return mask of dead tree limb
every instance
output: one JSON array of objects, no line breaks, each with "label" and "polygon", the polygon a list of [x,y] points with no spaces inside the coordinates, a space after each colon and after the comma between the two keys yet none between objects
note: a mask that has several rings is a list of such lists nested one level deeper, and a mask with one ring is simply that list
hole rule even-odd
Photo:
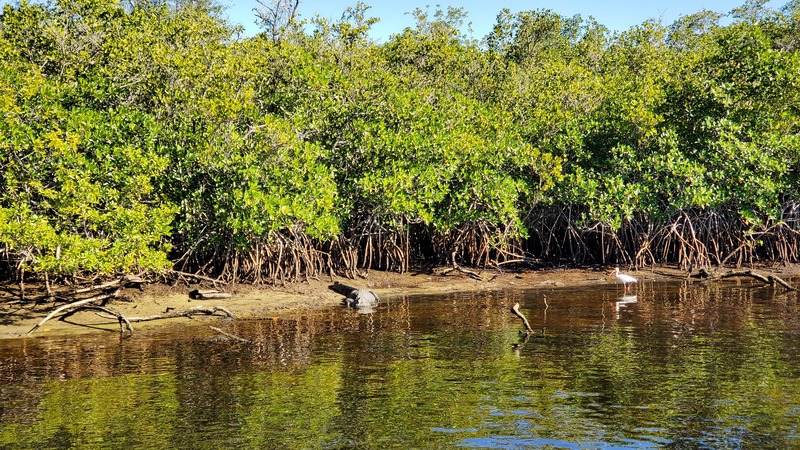
[{"label": "dead tree limb", "polygon": [[196,315],[213,315],[219,311],[231,319],[236,317],[226,308],[218,306],[211,307],[201,306],[196,306],[184,311],[172,311],[161,314],[148,316],[132,317],[127,318],[129,322],[140,322],[165,319],[183,317],[190,317]]},{"label": "dead tree limb", "polygon": [[782,279],[776,276],[770,276],[769,279],[781,285],[785,288],[790,291],[797,291],[797,288],[795,288]]},{"label": "dead tree limb", "polygon": [[535,332],[530,325],[527,319],[521,312],[519,309],[519,303],[515,303],[511,309],[511,312],[521,319],[523,324],[525,328],[524,332],[528,335],[534,334]]},{"label": "dead tree limb", "polygon": [[750,277],[765,283],[771,283],[768,277],[748,270],[746,271],[735,271],[718,275],[719,279],[733,278],[740,277]]},{"label": "dead tree limb", "polygon": [[456,271],[464,274],[478,281],[484,281],[480,275],[473,271],[464,268],[458,265],[454,265],[456,266],[448,268],[441,272],[441,275],[446,275],[451,272]]},{"label": "dead tree limb", "polygon": [[534,265],[538,263],[538,260],[534,258],[522,257],[523,258],[512,259],[499,262],[495,262],[495,266],[501,266],[511,264],[523,263],[527,265]]},{"label": "dead tree limb", "polygon": [[61,319],[62,320],[80,311],[89,310],[99,311],[107,314],[105,315],[97,313],[99,316],[105,318],[115,318],[118,320],[120,327],[120,331],[123,335],[126,328],[132,335],[133,330],[131,325],[127,318],[122,314],[118,312],[102,306],[92,305],[84,305],[70,311],[62,316]]},{"label": "dead tree limb", "polygon": [[53,311],[25,334],[29,335],[48,321],[59,314],[94,303],[104,302],[109,299],[116,297],[120,291],[119,288],[112,293],[99,295],[64,305],[58,308]]},{"label": "dead tree limb", "polygon": [[456,271],[465,274],[470,277],[479,281],[484,281],[482,277],[477,273],[473,271],[464,268],[459,265],[456,261],[456,253],[452,251],[451,256],[451,267],[442,271],[441,275],[444,276],[451,272]]}]

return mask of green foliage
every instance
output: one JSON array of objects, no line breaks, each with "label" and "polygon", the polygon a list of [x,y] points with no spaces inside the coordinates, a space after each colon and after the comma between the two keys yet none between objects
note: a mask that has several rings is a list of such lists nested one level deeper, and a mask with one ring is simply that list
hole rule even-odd
[{"label": "green foliage", "polygon": [[[58,274],[166,268],[171,261],[234,274],[245,260],[319,270],[319,263],[263,262],[259,252],[325,255],[327,265],[341,256],[336,251],[361,253],[372,244],[362,236],[413,236],[419,243],[392,241],[402,259],[453,252],[471,262],[504,254],[532,234],[554,233],[555,227],[531,219],[546,208],[576,211],[564,229],[589,231],[660,227],[689,212],[724,211],[749,234],[783,221],[785,206],[798,199],[799,148],[800,60],[797,50],[797,1],[776,12],[759,0],[738,7],[724,26],[721,15],[707,10],[683,17],[667,28],[651,20],[615,35],[591,18],[563,17],[549,10],[501,11],[493,31],[480,43],[465,31],[466,11],[456,8],[413,11],[417,23],[378,45],[368,37],[377,20],[363,2],[347,9],[338,22],[315,18],[308,34],[296,10],[281,11],[260,35],[243,39],[214,2],[150,2],[126,8],[114,0],[62,0],[49,3],[6,5],[0,18],[0,188],[0,238],[9,267]],[[383,259],[361,257],[364,266]]]},{"label": "green foliage", "polygon": [[[0,233],[3,242],[24,256],[23,263],[36,271],[60,274],[73,274],[83,271],[109,273],[142,269],[159,270],[167,266],[166,251],[169,247],[162,239],[169,234],[174,208],[168,204],[157,204],[152,181],[163,172],[167,161],[156,153],[154,136],[158,131],[153,119],[136,111],[118,110],[100,114],[96,111],[74,109],[69,111],[58,111],[56,119],[48,124],[36,124],[42,130],[35,130],[18,122],[1,143],[5,153],[3,178],[6,189],[2,199]],[[14,122],[13,118],[4,125],[9,126]]]},{"label": "green foliage", "polygon": [[269,239],[272,234],[286,229],[302,231],[317,239],[328,239],[338,233],[338,221],[333,212],[336,187],[328,167],[321,163],[325,158],[325,152],[317,145],[299,141],[291,125],[267,115],[264,123],[258,126],[236,152],[231,152],[229,148],[207,148],[199,164],[207,164],[209,192],[215,215],[222,222],[215,225],[232,233],[235,242],[245,246],[255,237]]},{"label": "green foliage", "polygon": [[[18,10],[5,8],[3,43],[26,42],[17,52],[10,51],[2,66],[3,119],[0,139],[3,195],[0,199],[0,240],[17,255],[17,263],[33,271],[66,275],[87,271],[107,274],[119,271],[160,270],[168,266],[166,253],[170,245],[163,239],[169,235],[174,209],[169,203],[160,203],[161,195],[155,191],[154,181],[166,168],[168,161],[160,155],[157,140],[161,130],[153,116],[137,109],[121,105],[95,109],[90,107],[109,87],[94,77],[91,66],[98,63],[97,48],[74,52],[70,47],[90,38],[78,34],[80,20],[96,24],[108,18],[115,10],[104,3],[74,3],[63,4],[62,20],[67,12],[78,15],[79,21],[42,21],[46,11],[39,6],[22,5]],[[64,41],[44,44],[60,36]]]}]

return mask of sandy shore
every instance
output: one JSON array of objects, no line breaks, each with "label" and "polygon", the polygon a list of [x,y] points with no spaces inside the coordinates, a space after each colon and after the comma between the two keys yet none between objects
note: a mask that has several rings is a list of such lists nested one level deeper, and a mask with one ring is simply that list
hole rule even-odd
[{"label": "sandy shore", "polygon": [[[353,286],[371,289],[382,297],[406,294],[441,293],[480,290],[525,289],[614,284],[618,283],[608,267],[591,269],[554,269],[520,272],[506,272],[486,271],[480,272],[481,281],[455,271],[442,276],[442,270],[436,270],[434,274],[404,274],[370,271],[366,277],[353,280],[339,278],[288,284],[284,286],[257,286],[241,284],[221,289],[232,294],[233,298],[213,300],[192,300],[187,293],[200,286],[186,286],[146,285],[143,291],[136,289],[124,289],[120,298],[109,303],[108,307],[128,317],[139,317],[161,314],[167,311],[183,311],[196,306],[222,306],[239,318],[284,317],[317,308],[339,305],[343,297],[327,288],[334,280]],[[53,310],[63,304],[23,302],[11,296],[11,289],[7,289],[4,297],[0,297],[0,339],[22,337]],[[71,316],[69,323],[51,319],[29,337],[86,333],[119,332],[118,322],[100,317],[92,312],[84,311]],[[643,282],[671,279],[686,279],[686,273],[666,267],[629,272]],[[758,268],[759,273],[771,274],[787,279],[800,276],[800,266],[781,267],[775,268]],[[191,322],[186,317],[133,323],[134,330]]]}]

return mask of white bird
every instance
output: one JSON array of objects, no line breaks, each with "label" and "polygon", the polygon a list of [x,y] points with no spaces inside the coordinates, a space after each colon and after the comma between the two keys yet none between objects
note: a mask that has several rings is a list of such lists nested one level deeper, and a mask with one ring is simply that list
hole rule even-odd
[{"label": "white bird", "polygon": [[625,274],[619,273],[619,267],[615,268],[616,277],[619,281],[623,283],[624,291],[626,293],[628,293],[628,284],[635,283],[639,281],[632,276]]}]

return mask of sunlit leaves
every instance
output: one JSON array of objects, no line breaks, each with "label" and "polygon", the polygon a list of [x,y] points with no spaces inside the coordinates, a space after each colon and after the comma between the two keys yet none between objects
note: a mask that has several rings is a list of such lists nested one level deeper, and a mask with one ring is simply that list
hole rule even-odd
[{"label": "sunlit leaves", "polygon": [[271,233],[286,229],[298,229],[316,238],[323,239],[330,238],[338,233],[338,222],[333,212],[336,189],[331,173],[321,162],[326,154],[316,145],[299,141],[289,124],[267,116],[264,123],[255,128],[247,145],[239,152],[231,155],[219,176],[217,189],[220,195],[227,202],[216,205],[225,212],[225,223],[235,234],[260,236],[268,239]]},{"label": "sunlit leaves", "polygon": [[563,17],[549,10],[501,12],[492,33],[480,42],[468,35],[464,9],[414,10],[415,23],[379,45],[368,37],[376,20],[363,2],[347,9],[339,22],[316,18],[314,31],[306,32],[291,9],[292,25],[250,38],[241,38],[212,2],[144,2],[125,8],[114,0],[65,0],[48,3],[6,5],[0,18],[0,205],[4,220],[0,240],[11,248],[9,262],[45,272],[111,271],[167,266],[166,254],[205,267],[209,259],[238,257],[291,236],[312,247],[332,244],[380,230],[380,235],[411,236],[450,255],[463,236],[479,235],[484,254],[522,242],[531,227],[544,234],[544,228],[529,218],[541,206],[578,211],[567,228],[620,230],[631,224],[656,225],[688,211],[729,211],[751,231],[780,218],[783,205],[798,194],[800,115],[800,57],[796,51],[797,9],[793,2],[777,14],[759,0],[746,3],[725,26],[720,15],[706,11],[684,17],[669,28],[652,20],[614,35],[591,18]]},{"label": "sunlit leaves", "polygon": [[152,120],[135,112],[119,111],[103,114],[85,110],[75,110],[68,119],[51,125],[64,127],[63,131],[56,128],[29,142],[5,142],[6,148],[12,157],[3,174],[8,188],[2,199],[5,220],[0,235],[4,243],[24,255],[24,263],[34,270],[62,274],[72,274],[83,271],[107,273],[140,269],[163,269],[167,263],[163,238],[169,234],[174,210],[169,204],[150,204],[154,198],[152,180],[163,171],[166,161],[154,152],[152,136],[155,126]]}]

